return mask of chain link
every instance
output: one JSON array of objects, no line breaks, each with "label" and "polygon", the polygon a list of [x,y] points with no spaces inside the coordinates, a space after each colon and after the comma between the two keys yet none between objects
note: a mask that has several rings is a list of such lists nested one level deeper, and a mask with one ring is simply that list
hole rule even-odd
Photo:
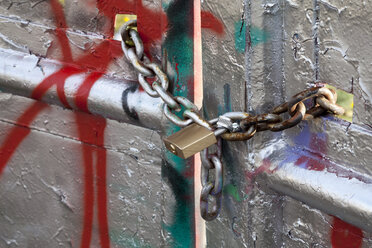
[{"label": "chain link", "polygon": [[[169,85],[169,81],[168,77],[161,68],[160,65],[150,61],[148,57],[144,53],[144,49],[142,41],[136,29],[137,23],[136,19],[126,22],[121,30],[122,41],[121,46],[126,57],[130,62],[138,73],[138,79],[139,83],[146,93],[152,97],[160,97],[164,103],[164,114],[170,121],[176,125],[183,127],[187,126],[194,122],[201,123],[202,118],[198,114],[199,111],[196,106],[186,99],[173,96],[168,90]],[[179,112],[182,110],[181,106],[184,106],[185,111],[182,115],[184,120],[177,116],[174,112]],[[196,112],[195,114],[187,112],[187,110]]]},{"label": "chain link", "polygon": [[[308,120],[317,117],[322,114],[329,112],[336,115],[340,115],[344,113],[344,109],[340,106],[336,104],[337,96],[336,92],[334,90],[323,87],[312,87],[301,92],[295,95],[288,101],[274,108],[270,113],[247,117],[240,122],[242,129],[245,130],[252,126],[257,125],[257,132],[268,130],[276,132],[277,131],[281,131],[297,125],[303,120]],[[305,101],[309,100],[313,98],[313,106],[308,109],[306,108]],[[288,119],[284,120],[280,115],[287,112],[291,117]]]},{"label": "chain link", "polygon": [[[218,215],[221,209],[222,201],[223,177],[223,166],[221,161],[222,149],[222,145],[221,138],[218,138],[218,141],[216,145],[216,153],[209,153],[209,148],[204,149],[201,153],[202,166],[201,169],[201,179],[202,189],[200,199],[200,210],[202,218],[208,221],[214,220]],[[210,174],[214,169],[214,179],[210,178]]]},{"label": "chain link", "polygon": [[[168,90],[169,84],[169,80],[167,75],[158,64],[152,62],[144,53],[143,43],[136,29],[137,24],[137,20],[132,20],[125,23],[121,31],[123,52],[138,73],[138,79],[139,83],[146,93],[152,97],[160,97],[165,104],[163,108],[165,116],[174,124],[181,127],[185,127],[193,123],[200,125],[214,132],[218,139],[216,153],[209,154],[208,148],[201,152],[202,165],[201,170],[202,191],[200,200],[201,216],[208,221],[215,219],[220,212],[222,200],[223,176],[223,166],[221,160],[221,138],[230,141],[244,141],[250,139],[258,132],[269,130],[275,132],[284,130],[295,126],[303,120],[309,120],[329,112],[336,115],[341,115],[345,112],[342,107],[336,104],[337,94],[333,89],[329,89],[322,86],[309,88],[293,96],[289,101],[277,106],[271,112],[253,116],[245,112],[229,112],[224,114],[217,118],[207,121],[202,118],[196,105],[186,98],[170,94]],[[312,106],[308,109],[306,108],[305,101],[309,101],[313,100]],[[215,170],[214,180],[210,179],[210,171]],[[290,117],[284,120],[280,115],[287,113]],[[176,113],[183,116],[181,119]]]},{"label": "chain link", "polygon": [[[186,127],[192,123],[196,123],[209,129],[214,131],[217,136],[220,135],[223,139],[231,141],[242,141],[250,139],[258,132],[268,130],[276,132],[284,130],[295,126],[303,120],[311,119],[327,112],[339,115],[344,114],[344,109],[340,106],[336,104],[337,95],[334,90],[323,87],[313,87],[303,91],[295,95],[287,102],[276,107],[269,113],[252,116],[244,112],[228,112],[217,118],[207,121],[202,118],[197,107],[191,102],[185,98],[173,96],[168,92],[169,82],[167,75],[163,72],[158,64],[151,62],[143,52],[144,51],[143,44],[136,29],[137,21],[132,20],[127,22],[121,30],[122,40],[122,48],[127,58],[138,72],[138,76],[139,82],[143,89],[152,97],[160,97],[164,103],[164,114],[174,124],[181,127]],[[307,111],[304,101],[314,98],[314,105]],[[218,125],[218,121],[223,119],[232,125]],[[289,119],[284,120],[280,115],[286,113],[287,111],[290,115]],[[179,112],[183,109],[182,118],[178,117],[174,112]],[[147,79],[153,79],[155,76],[155,81],[150,85]]]}]

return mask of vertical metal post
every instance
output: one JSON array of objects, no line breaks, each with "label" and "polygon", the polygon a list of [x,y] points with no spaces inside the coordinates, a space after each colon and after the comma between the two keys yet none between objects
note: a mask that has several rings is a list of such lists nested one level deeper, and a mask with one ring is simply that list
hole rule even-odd
[{"label": "vertical metal post", "polygon": [[[202,56],[202,48],[201,25],[201,5],[200,0],[194,0],[193,12],[194,22],[193,20],[194,25],[193,30],[194,28],[193,36],[194,42],[194,46],[193,50],[194,54],[194,95],[194,103],[200,108],[202,107],[203,95],[203,79]],[[199,153],[194,156],[194,184],[195,218],[195,247],[206,247],[206,242],[205,221],[201,218],[199,208],[200,210],[200,198],[201,188],[202,188],[200,179],[201,177],[201,161]]]}]

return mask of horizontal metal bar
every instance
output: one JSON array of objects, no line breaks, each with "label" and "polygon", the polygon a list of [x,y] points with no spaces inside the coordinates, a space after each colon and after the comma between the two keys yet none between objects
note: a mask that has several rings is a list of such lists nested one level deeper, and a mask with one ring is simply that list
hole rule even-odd
[{"label": "horizontal metal bar", "polygon": [[[162,125],[162,101],[158,98],[152,98],[139,89],[137,82],[123,80],[105,76],[99,77],[99,80],[95,80],[87,98],[87,106],[90,113],[107,118],[156,130],[160,130]],[[74,109],[78,109],[76,102],[78,89],[91,73],[84,71],[74,71],[70,76],[68,71],[61,73],[61,69],[66,68],[61,64],[51,60],[45,59],[41,59],[34,55],[20,53],[10,50],[0,49],[0,91],[30,98],[37,87],[48,80],[53,83],[57,83],[64,80],[64,90],[67,102]],[[58,96],[57,88],[54,84],[43,96],[41,100],[48,103],[63,106]]]},{"label": "horizontal metal bar", "polygon": [[[298,150],[289,147],[285,142],[281,141],[267,147],[259,153],[257,164],[262,164],[266,160],[270,161],[270,169],[261,175],[270,188],[278,192],[292,197],[329,214],[337,216],[346,221],[367,231],[372,231],[372,183],[372,179],[366,175],[353,172],[346,166],[333,163],[311,153],[302,151],[300,155]],[[91,113],[108,118],[149,128],[160,130],[163,125],[162,103],[159,98],[151,98],[146,93],[139,90],[137,83],[104,76],[96,80],[90,91],[88,98],[88,108]],[[0,49],[0,91],[27,97],[31,97],[33,91],[46,79],[59,80],[52,77],[64,66],[48,59],[41,59],[36,56],[7,50]],[[75,102],[77,90],[90,73],[82,72],[66,77],[64,88],[67,101],[73,109],[78,109]],[[42,100],[49,103],[63,106],[59,99],[55,85],[47,91]],[[303,161],[316,161],[325,167],[321,170],[314,170],[302,167],[298,162],[299,155]]]},{"label": "horizontal metal bar", "polygon": [[306,151],[300,150],[290,146],[284,142],[284,140],[263,149],[256,161],[260,168],[256,171],[266,171],[260,175],[258,180],[263,180],[261,184],[266,185],[273,190],[292,197],[297,200],[301,201],[310,206],[323,211],[328,214],[336,216],[347,222],[370,232],[372,231],[372,179],[368,175],[359,173],[347,168],[351,166],[337,164]]}]

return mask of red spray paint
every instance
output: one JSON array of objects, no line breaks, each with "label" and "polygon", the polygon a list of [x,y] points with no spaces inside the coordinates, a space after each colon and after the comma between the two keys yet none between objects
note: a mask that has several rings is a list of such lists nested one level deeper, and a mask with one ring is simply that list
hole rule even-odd
[{"label": "red spray paint", "polygon": [[13,127],[7,135],[3,143],[0,148],[0,175],[2,174],[6,165],[14,153],[17,148],[23,140],[31,131],[29,127],[32,122],[40,112],[48,107],[47,104],[39,102],[35,102],[17,119],[16,126]]},{"label": "red spray paint", "polygon": [[[70,108],[66,98],[64,87],[67,78],[73,75],[94,70],[84,81],[77,91],[75,98],[75,104],[80,110],[88,112],[87,100],[91,89],[94,84],[106,71],[113,59],[121,57],[122,53],[119,41],[106,40],[96,46],[92,46],[82,57],[74,60],[66,32],[67,24],[61,4],[56,0],[50,0],[50,4],[54,17],[56,27],[55,35],[62,52],[61,63],[68,63],[53,74],[44,79],[35,89],[31,97],[39,101],[52,86],[56,86],[59,99],[65,107]],[[103,147],[104,143],[104,132],[106,125],[105,119],[77,112],[75,116],[79,135],[79,139],[82,143],[82,147],[84,171],[84,214],[81,247],[88,248],[91,241],[94,205],[94,175],[93,154],[97,155],[96,173],[97,205],[100,243],[102,247],[106,248],[110,247],[107,211],[106,170],[106,151]],[[130,13],[137,14],[139,31],[148,53],[150,42],[161,40],[162,34],[165,30],[160,30],[161,22],[166,23],[166,15],[161,11],[154,11],[144,6],[140,0],[134,5],[134,1],[114,0],[97,0],[97,7],[102,14],[110,19],[105,33],[112,38],[115,15],[119,13]],[[0,148],[0,175],[17,148],[30,132],[29,127],[34,119],[48,106],[44,103],[35,102],[18,118],[16,126],[11,129]],[[223,27],[221,22],[210,13],[202,12],[202,18],[207,21],[201,26],[214,30],[219,34],[223,34]],[[55,48],[56,42],[52,42],[51,50]]]},{"label": "red spray paint", "polygon": [[83,143],[82,146],[84,165],[84,212],[83,229],[81,243],[82,248],[90,248],[92,231],[94,204],[94,171],[93,156],[97,155],[97,162],[95,166],[96,170],[97,209],[98,213],[99,236],[101,245],[102,248],[106,248],[110,247],[107,214],[107,204],[106,181],[106,151],[103,147],[104,143],[104,132],[106,125],[106,120],[100,117],[92,116],[88,114],[76,113],[75,117],[78,128],[79,138]]},{"label": "red spray paint", "polygon": [[[109,20],[107,27],[104,32],[108,37],[112,37],[114,33],[114,23],[116,14],[137,14],[138,30],[143,41],[146,54],[149,55],[150,48],[154,41],[161,41],[162,35],[167,30],[168,22],[165,13],[160,8],[156,11],[143,5],[142,0],[128,1],[130,0],[97,0],[97,7],[102,15],[106,16]],[[201,24],[202,28],[208,29],[222,36],[224,33],[224,27],[221,21],[211,13],[206,11],[201,11]]]},{"label": "red spray paint", "polygon": [[205,29],[208,29],[216,33],[221,36],[224,35],[224,27],[222,22],[214,16],[211,12],[203,11],[201,13],[201,27]]},{"label": "red spray paint", "polygon": [[[363,234],[362,230],[348,223],[347,223],[336,217],[333,217],[333,221],[331,229],[331,242],[333,248],[357,248],[361,247],[363,239]],[[314,151],[314,155],[316,159],[309,158],[306,156],[302,156],[296,161],[296,165],[306,164],[306,169],[310,170],[321,171],[325,170],[327,166],[322,160],[320,153],[325,153],[327,149],[326,141],[326,137],[320,137],[312,132],[310,139],[310,143],[309,146],[312,151]]]},{"label": "red spray paint", "polygon": [[[83,142],[82,147],[84,166],[84,213],[83,228],[81,242],[81,247],[90,247],[92,231],[94,203],[94,185],[93,154],[97,154],[96,176],[97,198],[97,204],[99,232],[101,247],[108,248],[110,245],[108,229],[107,212],[106,173],[106,151],[103,147],[104,141],[104,130],[106,126],[105,119],[85,114],[76,113],[75,117],[77,123],[79,135],[79,140]],[[64,89],[64,85],[67,78],[75,74],[85,72],[89,68],[93,68],[104,72],[114,57],[118,57],[122,55],[120,47],[117,43],[110,49],[112,42],[103,42],[92,52],[73,62],[72,55],[71,51],[65,30],[67,26],[65,21],[62,7],[57,0],[51,0],[50,3],[54,14],[57,28],[56,33],[57,40],[62,48],[62,56],[61,61],[71,63],[80,67],[65,66],[55,73],[43,80],[35,89],[32,93],[32,97],[37,100],[41,100],[44,95],[52,86],[56,85],[59,98],[65,107],[70,107],[66,99]],[[17,125],[8,134],[0,150],[0,174],[15,151],[22,141],[30,132],[29,126],[39,113],[47,107],[45,103],[35,102],[25,111],[17,121]],[[91,73],[79,88],[75,100],[77,106],[82,110],[87,111],[87,100],[91,88],[96,80],[100,78],[102,73]],[[113,50],[116,56],[106,56]],[[94,146],[85,143],[93,144]]]},{"label": "red spray paint", "polygon": [[51,8],[53,13],[55,17],[54,19],[56,27],[55,31],[56,33],[57,40],[59,41],[60,48],[62,49],[63,59],[64,62],[71,62],[72,60],[72,54],[70,46],[67,35],[65,31],[68,28],[63,9],[61,7],[60,3],[56,0],[51,0],[50,3]]},{"label": "red spray paint", "polygon": [[343,221],[336,217],[333,217],[333,221],[331,231],[331,239],[332,247],[335,248],[358,248],[362,246],[363,236],[363,232],[358,228],[354,226]]},{"label": "red spray paint", "polygon": [[[330,230],[331,242],[333,248],[360,248],[362,245],[363,237],[363,233],[361,229],[343,221],[337,217],[333,217],[333,222]],[[311,133],[309,145],[310,150],[312,151],[315,158],[312,158],[305,155],[300,157],[295,161],[295,165],[299,166],[304,165],[306,169],[311,170],[318,171],[322,171],[326,169],[340,176],[346,177],[342,173],[338,174],[337,171],[333,171],[332,168],[328,168],[327,164],[322,161],[322,157],[318,154],[326,152],[326,137],[320,137],[313,133]],[[270,171],[270,163],[269,159],[264,159],[262,164],[256,170],[252,172],[246,172],[246,179],[250,182],[258,175],[265,172],[268,173],[273,173],[276,169]],[[246,189],[246,193],[248,193],[253,189],[253,185],[249,184]]]}]

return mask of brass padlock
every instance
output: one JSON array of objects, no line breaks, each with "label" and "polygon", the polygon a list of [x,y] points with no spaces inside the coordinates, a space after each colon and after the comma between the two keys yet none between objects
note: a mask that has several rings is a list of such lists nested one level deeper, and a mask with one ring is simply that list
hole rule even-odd
[{"label": "brass padlock", "polygon": [[217,143],[216,137],[213,131],[194,123],[190,125],[176,133],[170,136],[163,139],[166,147],[169,150],[174,154],[184,159],[185,159],[195,154],[216,143]]}]

